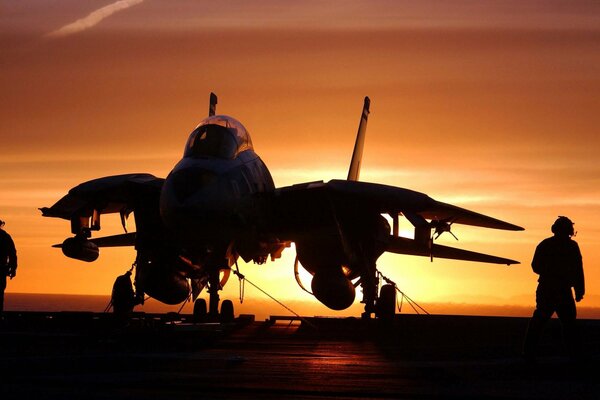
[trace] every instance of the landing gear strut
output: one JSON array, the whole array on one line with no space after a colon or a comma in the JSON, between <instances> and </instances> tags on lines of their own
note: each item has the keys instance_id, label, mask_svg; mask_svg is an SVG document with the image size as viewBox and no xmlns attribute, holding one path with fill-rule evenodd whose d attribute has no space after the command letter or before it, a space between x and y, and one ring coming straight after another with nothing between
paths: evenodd
<instances>
[{"instance_id":1,"label":"landing gear strut","mask_svg":"<svg viewBox=\"0 0 600 400\"><path fill-rule=\"evenodd\" d=\"M372 269L369 269L369 272L361 276L362 282L363 298L362 303L366 304L364 305L364 311L361 315L362 319L370 319L372 314L376 313L377 285L378 287L376 278L375 273L370 271Z\"/></svg>"},{"instance_id":2,"label":"landing gear strut","mask_svg":"<svg viewBox=\"0 0 600 400\"><path fill-rule=\"evenodd\" d=\"M219 294L220 286L219 271L211 274L208 282L209 304L208 315L211 320L218 320L219 312L218 308L220 299Z\"/></svg>"},{"instance_id":3,"label":"landing gear strut","mask_svg":"<svg viewBox=\"0 0 600 400\"><path fill-rule=\"evenodd\" d=\"M194 303L193 316L194 322L221 322L225 323L232 322L235 316L233 302L230 300L224 300L221 305L221 309L219 314L219 305L220 299L219 292L221 289L221 284L219 272L210 275L208 282L208 291L209 295L208 308L207 310L207 303L205 299L197 299Z\"/></svg>"}]
</instances>

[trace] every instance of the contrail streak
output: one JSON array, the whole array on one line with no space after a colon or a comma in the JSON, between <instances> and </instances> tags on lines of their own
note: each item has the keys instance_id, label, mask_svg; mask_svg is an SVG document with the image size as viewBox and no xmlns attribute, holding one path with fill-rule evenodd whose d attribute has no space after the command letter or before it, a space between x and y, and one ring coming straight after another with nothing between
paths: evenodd
<instances>
[{"instance_id":1,"label":"contrail streak","mask_svg":"<svg viewBox=\"0 0 600 400\"><path fill-rule=\"evenodd\" d=\"M96 25L106 18L118 12L143 2L145 0L120 0L94 11L85 17L73 22L45 35L45 37L52 38L57 38L66 36L80 32L90 28Z\"/></svg>"}]
</instances>

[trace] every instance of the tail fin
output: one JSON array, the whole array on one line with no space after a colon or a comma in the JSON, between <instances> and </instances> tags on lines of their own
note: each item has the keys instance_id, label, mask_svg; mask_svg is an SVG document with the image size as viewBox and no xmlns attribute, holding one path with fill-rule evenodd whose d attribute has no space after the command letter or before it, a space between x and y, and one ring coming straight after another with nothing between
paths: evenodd
<instances>
[{"instance_id":1,"label":"tail fin","mask_svg":"<svg viewBox=\"0 0 600 400\"><path fill-rule=\"evenodd\" d=\"M365 138L367 121L369 113L370 101L369 97L365 97L364 104L360 121L352 157L347 179L351 181L358 181L360 173L361 164Z\"/></svg>"},{"instance_id":2,"label":"tail fin","mask_svg":"<svg viewBox=\"0 0 600 400\"><path fill-rule=\"evenodd\" d=\"M210 95L209 113L209 117L212 116L214 116L216 112L217 98L216 93L215 95L212 91Z\"/></svg>"}]
</instances>

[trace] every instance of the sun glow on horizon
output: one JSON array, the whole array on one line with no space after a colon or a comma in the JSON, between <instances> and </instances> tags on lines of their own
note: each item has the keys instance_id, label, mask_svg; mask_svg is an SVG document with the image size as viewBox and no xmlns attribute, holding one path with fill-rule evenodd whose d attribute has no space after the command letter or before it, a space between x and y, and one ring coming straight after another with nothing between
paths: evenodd
<instances>
[{"instance_id":1,"label":"sun glow on horizon","mask_svg":"<svg viewBox=\"0 0 600 400\"><path fill-rule=\"evenodd\" d=\"M444 202L526 227L524 232L499 231L456 225L451 228L460 241L444 233L438 243L519 260L522 264L509 267L386 254L377 263L382 272L418 301L445 304L531 305L537 279L528 265L537 242L550 235L549 226L559 214L575 220L588 283L583 306L600 307L600 224L600 175L598 126L600 5L592 2L565 5L491 1L476 6L466 1L433 7L417 2L353 2L343 10L317 1L286 8L271 0L233 9L226 4L186 2L174 5L137 0L109 2L102 17L78 26L83 30L51 40L42 36L99 11L97 3L58 2L51 7L10 2L0 16L3 45L0 106L0 134L4 152L0 165L0 216L18 246L20 264L17 278L9 282L7 292L109 294L115 277L128 269L135 258L134 249L102 249L99 261L89 264L69 259L50 246L71 236L68 222L41 217L38 208L53 205L71 188L91 178L144 171L164 178L181 157L185 141L195 125L206 116L208 95L212 90L220 96L217 112L235 116L249 129L256 150L270 170L278 187L314 181L346 178L364 95L372 99L360 180L412 189ZM266 290L310 313L333 314L297 286L293 276L294 250L288 248L281 259L261 266L242 263L243 273ZM118 215L103 216L101 236L122 233ZM260 307L261 294L247 286L250 307ZM237 298L239 289L232 276L223 297ZM345 315L360 313L360 292L356 302ZM401 226L401 236L412 237L411 224ZM303 275L304 284L310 286L310 277Z\"/></svg>"}]
</instances>

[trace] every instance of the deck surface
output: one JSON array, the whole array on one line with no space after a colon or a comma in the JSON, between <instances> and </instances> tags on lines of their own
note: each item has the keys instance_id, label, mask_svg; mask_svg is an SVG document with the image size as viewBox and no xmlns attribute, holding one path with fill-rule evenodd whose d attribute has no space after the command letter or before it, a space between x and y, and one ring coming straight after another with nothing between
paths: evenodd
<instances>
[{"instance_id":1,"label":"deck surface","mask_svg":"<svg viewBox=\"0 0 600 400\"><path fill-rule=\"evenodd\" d=\"M600 399L599 360L600 324L593 320L580 320L583 357L575 360L560 354L560 326L554 320L547 328L541 346L541 355L535 365L526 364L519 355L522 337L528 320L519 318L401 315L390 325L356 319L315 318L302 323L298 321L255 322L248 317L231 324L194 324L161 316L141 316L126 327L115 327L105 315L75 313L46 315L31 313L8 313L0 332L0 349L1 399L40 399L165 399L184 398L207 399L425 399L440 398L463 399Z\"/></svg>"}]
</instances>

